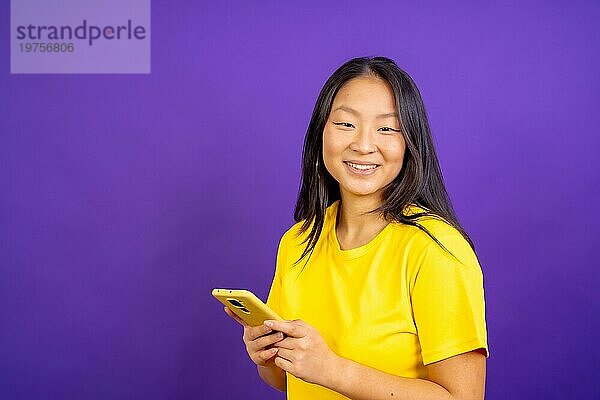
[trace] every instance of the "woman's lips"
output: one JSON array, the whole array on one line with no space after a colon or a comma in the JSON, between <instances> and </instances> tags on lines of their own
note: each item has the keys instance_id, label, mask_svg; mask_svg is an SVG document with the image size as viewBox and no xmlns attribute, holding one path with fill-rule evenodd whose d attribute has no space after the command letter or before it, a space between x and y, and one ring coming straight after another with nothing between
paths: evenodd
<instances>
[{"instance_id":1,"label":"woman's lips","mask_svg":"<svg viewBox=\"0 0 600 400\"><path fill-rule=\"evenodd\" d=\"M366 175L370 175L374 173L379 169L380 165L376 164L366 163L355 163L348 161L343 161L349 171L354 174L359 175L365 176ZM364 166L369 168L360 168L357 166Z\"/></svg>"}]
</instances>

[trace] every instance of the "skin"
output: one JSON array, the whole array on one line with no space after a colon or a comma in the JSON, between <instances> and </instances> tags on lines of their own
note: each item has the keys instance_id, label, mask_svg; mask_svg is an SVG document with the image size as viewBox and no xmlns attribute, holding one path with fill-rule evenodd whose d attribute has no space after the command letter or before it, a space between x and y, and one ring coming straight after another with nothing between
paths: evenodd
<instances>
[{"instance_id":1,"label":"skin","mask_svg":"<svg viewBox=\"0 0 600 400\"><path fill-rule=\"evenodd\" d=\"M317 329L301 320L288 321L267 321L260 327L244 327L244 341L250 358L254 361L263 380L279 390L285 390L285 371L307 382L322 385L355 400L379 399L462 400L480 400L484 398L486 366L486 356L477 350L461 354L426 366L428 379L404 378L386 373L339 356L330 349ZM342 249L350 249L368 243L388 224L380 215L363 214L381 204L384 187L394 179L401 170L406 147L397 116L380 117L381 114L394 114L396 110L393 91L387 82L375 77L360 77L348 81L337 93L323 133L323 159L327 169L340 185L341 200L336 233ZM357 175L350 170L345 161L378 164L373 174ZM226 310L228 314L244 325L234 314ZM278 331L283 336L275 336Z\"/></svg>"}]
</instances>

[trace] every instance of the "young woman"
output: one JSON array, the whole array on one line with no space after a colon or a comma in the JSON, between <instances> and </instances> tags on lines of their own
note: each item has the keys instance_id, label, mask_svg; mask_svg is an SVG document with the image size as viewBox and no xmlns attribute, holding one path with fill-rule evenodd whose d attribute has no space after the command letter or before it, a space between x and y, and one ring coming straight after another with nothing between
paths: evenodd
<instances>
[{"instance_id":1,"label":"young woman","mask_svg":"<svg viewBox=\"0 0 600 400\"><path fill-rule=\"evenodd\" d=\"M445 189L420 93L411 78L387 57L353 59L344 64L327 80L317 100L304 143L301 187L294 215L296 222L282 237L278 249L276 269L267 304L287 321L267 321L260 327L244 327L244 343L264 382L287 393L288 399L439 399L475 400L484 398L486 358L488 354L482 272L470 239L458 222Z\"/></svg>"}]
</instances>

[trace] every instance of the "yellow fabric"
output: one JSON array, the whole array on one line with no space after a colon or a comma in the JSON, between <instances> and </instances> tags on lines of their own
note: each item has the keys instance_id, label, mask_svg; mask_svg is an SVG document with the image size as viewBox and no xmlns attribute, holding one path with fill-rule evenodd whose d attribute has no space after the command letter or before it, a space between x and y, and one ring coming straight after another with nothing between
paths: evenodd
<instances>
[{"instance_id":1,"label":"yellow fabric","mask_svg":"<svg viewBox=\"0 0 600 400\"><path fill-rule=\"evenodd\" d=\"M302 242L309 232L297 237L301 223L294 224L283 236L279 244L275 274L267 304L286 320L301 319L315 327L336 354L382 371L404 377L427 378L425 365L465 352L482 348L488 353L482 271L474 253L458 231L439 218L427 217L419 220L460 262L447 253L419 228L391 222L370 242L360 247L348 250L341 250L334 230L339 200L328 207L322 233L310 259L304 267L306 259L293 267L305 246ZM346 397L321 386L309 384L287 373L287 399L345 399ZM423 210L416 207L409 207L408 214Z\"/></svg>"}]
</instances>

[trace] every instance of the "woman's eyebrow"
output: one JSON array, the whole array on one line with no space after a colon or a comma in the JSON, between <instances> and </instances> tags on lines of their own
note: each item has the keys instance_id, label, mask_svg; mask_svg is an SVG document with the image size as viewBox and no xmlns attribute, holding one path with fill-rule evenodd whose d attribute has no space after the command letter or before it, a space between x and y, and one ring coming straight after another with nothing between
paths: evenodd
<instances>
[{"instance_id":1,"label":"woman's eyebrow","mask_svg":"<svg viewBox=\"0 0 600 400\"><path fill-rule=\"evenodd\" d=\"M333 110L333 112L340 110L343 111L360 116L359 112L351 108L344 105L342 105ZM391 113L386 113L378 115L376 118L388 118L392 117L394 118L398 118L398 113L396 112L389 112Z\"/></svg>"}]
</instances>

